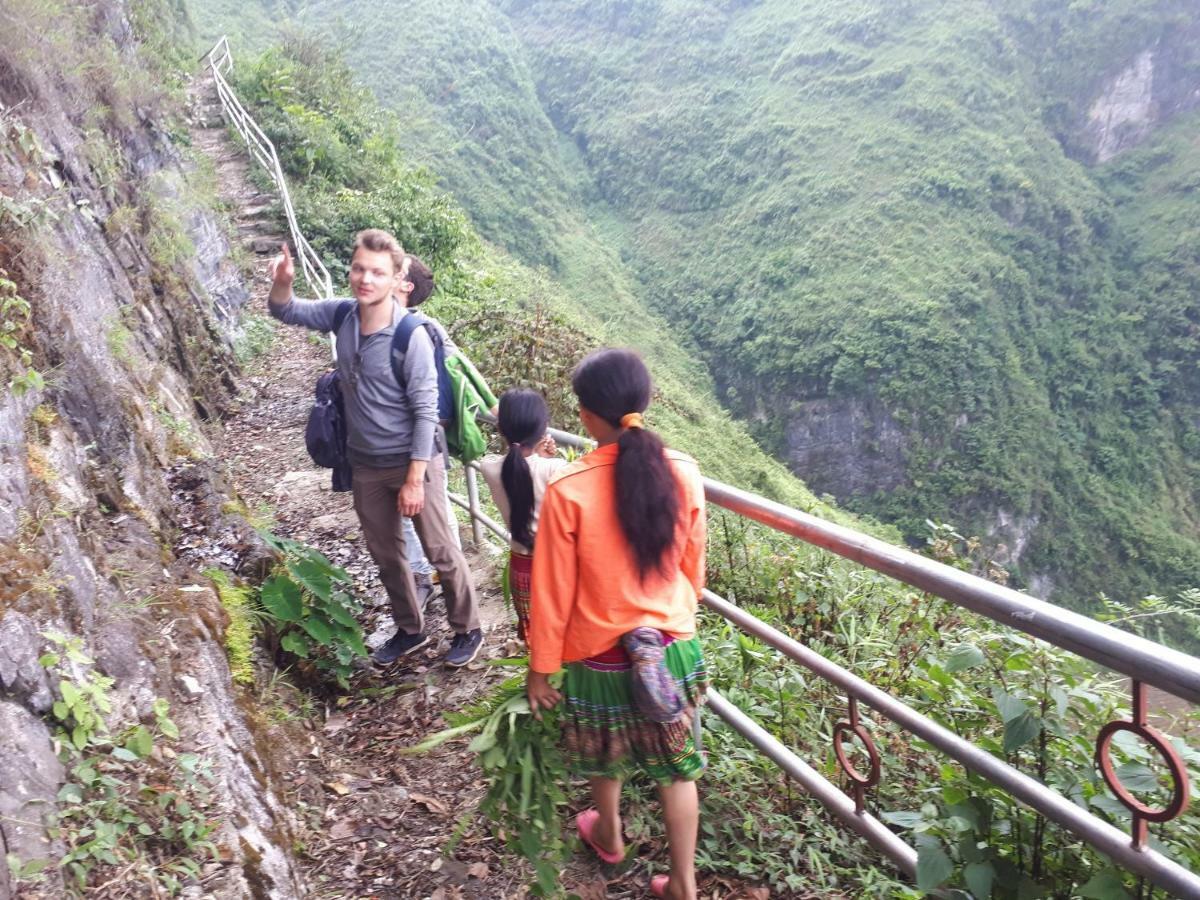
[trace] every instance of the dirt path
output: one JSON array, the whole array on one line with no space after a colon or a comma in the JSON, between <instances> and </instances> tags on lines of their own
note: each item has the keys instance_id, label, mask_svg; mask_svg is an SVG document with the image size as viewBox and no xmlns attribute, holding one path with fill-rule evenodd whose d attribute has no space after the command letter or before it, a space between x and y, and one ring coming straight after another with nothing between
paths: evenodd
<instances>
[{"instance_id":1,"label":"dirt path","mask_svg":"<svg viewBox=\"0 0 1200 900\"><path fill-rule=\"evenodd\" d=\"M441 853L462 813L474 807L482 791L472 761L460 743L424 757L405 756L402 749L444 726L442 711L461 707L502 679L505 673L481 660L507 655L512 634L495 582L491 553L470 553L480 588L485 645L481 659L463 671L446 670L440 663L450 637L440 599L431 603L428 628L434 642L426 652L384 671L366 666L354 676L349 693L315 704L310 695L276 681L265 701L275 706L277 722L268 725L281 740L276 754L289 804L299 813L305 828L298 841L316 897L517 897L523 874L501 863L491 842L468 837L455 860L442 860ZM228 423L222 453L234 485L251 511L274 518L273 531L315 546L354 577L356 594L366 602L363 626L375 644L393 632L385 597L361 538L348 495L329 491L329 472L312 469L303 447L303 427L316 374L327 366L328 350L293 329L279 328L274 348L260 360L246 382L250 392L241 413Z\"/></svg>"},{"instance_id":2,"label":"dirt path","mask_svg":"<svg viewBox=\"0 0 1200 900\"><path fill-rule=\"evenodd\" d=\"M479 590L485 644L479 659L463 671L448 670L440 663L450 637L440 596L430 605L428 631L435 640L427 650L384 671L365 663L352 679L348 694L321 696L297 686L265 660L246 713L258 724L259 742L272 762L276 784L285 785L283 800L297 813L299 829L293 840L314 896L324 898L512 898L525 896L531 871L490 836L484 823L471 819L452 859L442 854L462 818L475 808L485 789L465 740L446 744L424 757L405 755L403 749L445 726L442 714L472 702L511 673L486 661L523 653L499 593L495 567L502 551L494 547L476 548L466 545ZM274 337L267 352L246 366L239 412L227 422L217 449L219 463L253 518L267 520L275 533L313 545L353 577L356 595L365 602L363 625L373 647L393 632L384 592L360 535L349 494L331 493L329 471L314 469L303 446L303 430L317 376L330 365L329 347L321 337L271 323ZM268 261L279 241L270 198L252 186L245 151L232 142L202 91L195 102L200 114L192 142L215 162L224 200L236 213L238 234L255 258L252 309L265 310ZM565 885L584 899L647 897L648 871L640 862L621 870L603 868L587 854L579 852L562 877ZM703 889L703 898L763 897L763 893L712 879ZM658 826L639 844L639 860L655 859L661 872L666 853Z\"/></svg>"}]
</instances>

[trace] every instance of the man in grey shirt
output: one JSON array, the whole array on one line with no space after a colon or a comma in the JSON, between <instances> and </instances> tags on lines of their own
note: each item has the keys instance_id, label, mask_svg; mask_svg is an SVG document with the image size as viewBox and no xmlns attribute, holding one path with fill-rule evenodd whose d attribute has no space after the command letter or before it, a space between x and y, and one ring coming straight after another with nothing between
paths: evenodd
<instances>
[{"instance_id":1,"label":"man in grey shirt","mask_svg":"<svg viewBox=\"0 0 1200 900\"><path fill-rule=\"evenodd\" d=\"M392 235L373 229L357 234L349 278L357 305L334 335L346 416L348 456L353 468L354 505L367 543L388 594L397 631L374 655L375 661L386 665L428 643L413 573L406 558L401 516L411 516L427 557L440 574L450 626L456 632L445 662L463 667L475 658L482 643L476 591L467 565L450 528L449 513L443 500L446 474L438 430L436 366L432 341L423 327L414 330L403 358L397 360L403 383L397 380L391 356L395 325L408 311L391 296L412 290L405 282L405 253ZM341 300L307 301L293 297L294 265L286 245L276 263L268 304L271 315L283 322L325 332L331 331Z\"/></svg>"}]
</instances>

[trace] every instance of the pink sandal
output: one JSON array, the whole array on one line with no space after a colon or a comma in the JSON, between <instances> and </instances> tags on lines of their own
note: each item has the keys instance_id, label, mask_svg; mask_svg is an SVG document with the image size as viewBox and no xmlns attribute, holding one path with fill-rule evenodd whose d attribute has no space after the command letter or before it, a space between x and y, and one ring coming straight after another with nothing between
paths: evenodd
<instances>
[{"instance_id":1,"label":"pink sandal","mask_svg":"<svg viewBox=\"0 0 1200 900\"><path fill-rule=\"evenodd\" d=\"M666 890L669 880L669 875L656 875L651 878L650 885L651 894L655 897L662 898L666 897Z\"/></svg>"},{"instance_id":2,"label":"pink sandal","mask_svg":"<svg viewBox=\"0 0 1200 900\"><path fill-rule=\"evenodd\" d=\"M604 862L613 865L617 865L624 861L624 855L605 850L596 843L592 836L595 825L599 818L599 812L595 809L589 809L579 813L576 817L576 826L581 838L597 855Z\"/></svg>"}]
</instances>

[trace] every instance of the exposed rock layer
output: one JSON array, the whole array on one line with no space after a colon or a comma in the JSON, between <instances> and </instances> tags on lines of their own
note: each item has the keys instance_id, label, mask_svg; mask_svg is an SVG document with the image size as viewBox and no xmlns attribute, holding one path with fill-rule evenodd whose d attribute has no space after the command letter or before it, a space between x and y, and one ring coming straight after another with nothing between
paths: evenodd
<instances>
[{"instance_id":1,"label":"exposed rock layer","mask_svg":"<svg viewBox=\"0 0 1200 900\"><path fill-rule=\"evenodd\" d=\"M0 42L0 109L7 107L1 126L24 141L0 144L0 191L25 209L45 211L19 230L5 223L0 263L32 306L31 325L20 334L46 384L20 397L6 391L0 406L0 856L56 860L62 851L45 833L67 773L55 753L49 708L60 687L37 660L49 648L46 633L77 640L91 663L73 664L79 678L89 671L112 678L110 728L152 721L155 698L166 698L182 734L174 750L199 752L212 766L215 834L223 858L205 870L205 896L295 898L304 890L290 855L289 816L274 796L269 763L261 757L232 685L222 643L227 617L207 580L171 552L180 510L172 499L171 467L210 455L209 433L235 404L237 366L230 346L238 309L247 296L219 216L207 205L198 172L161 129L172 106L148 88L141 107L94 111L107 84L67 83L38 72L40 47L9 57ZM95 31L87 37L110 49L122 76L153 81L140 60L123 5L108 3L89 9ZM216 525L255 545L246 523L212 503ZM200 467L212 493L229 499L212 467ZM39 888L50 897L62 894L53 866ZM0 900L14 895L8 867L0 864ZM4 359L4 380L14 374L14 362Z\"/></svg>"}]
</instances>

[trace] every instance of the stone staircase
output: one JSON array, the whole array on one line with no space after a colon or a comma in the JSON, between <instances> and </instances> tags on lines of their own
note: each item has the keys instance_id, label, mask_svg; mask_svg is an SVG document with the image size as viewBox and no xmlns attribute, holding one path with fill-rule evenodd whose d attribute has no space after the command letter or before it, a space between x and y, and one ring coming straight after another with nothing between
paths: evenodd
<instances>
[{"instance_id":1,"label":"stone staircase","mask_svg":"<svg viewBox=\"0 0 1200 900\"><path fill-rule=\"evenodd\" d=\"M207 72L194 79L188 90L188 102L193 146L213 162L223 200L230 206L238 240L243 248L261 260L256 268L265 272L267 263L279 250L281 244L287 239L282 206L272 191L265 191L256 186L254 172L257 165L242 143L238 134L227 126L214 82Z\"/></svg>"}]
</instances>

